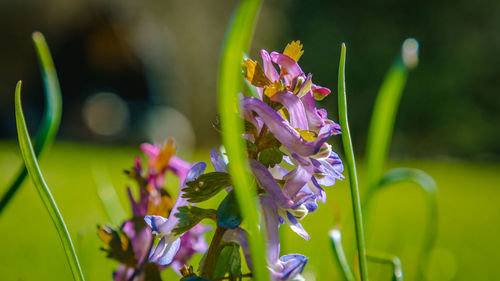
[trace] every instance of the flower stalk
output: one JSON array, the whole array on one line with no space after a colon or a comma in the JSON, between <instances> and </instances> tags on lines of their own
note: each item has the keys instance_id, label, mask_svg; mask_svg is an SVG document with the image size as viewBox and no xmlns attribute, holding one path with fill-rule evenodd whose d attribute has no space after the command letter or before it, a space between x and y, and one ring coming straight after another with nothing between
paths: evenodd
<instances>
[{"instance_id":1,"label":"flower stalk","mask_svg":"<svg viewBox=\"0 0 500 281\"><path fill-rule=\"evenodd\" d=\"M362 214L359 188L356 171L356 166L348 122L346 97L345 80L346 47L343 42L341 50L341 54L339 66L338 85L338 92L339 120L342 133L342 140L345 156L345 161L349 176L354 218L356 239L359 255L359 269L361 280L362 281L368 280L368 274L366 254L366 244L364 236Z\"/></svg>"},{"instance_id":2,"label":"flower stalk","mask_svg":"<svg viewBox=\"0 0 500 281\"><path fill-rule=\"evenodd\" d=\"M213 237L209 248L206 255L203 267L201 271L201 276L205 278L213 278L213 274L220 254L222 249L221 244L223 236L225 232L225 229L219 226L217 226L216 230Z\"/></svg>"}]
</instances>

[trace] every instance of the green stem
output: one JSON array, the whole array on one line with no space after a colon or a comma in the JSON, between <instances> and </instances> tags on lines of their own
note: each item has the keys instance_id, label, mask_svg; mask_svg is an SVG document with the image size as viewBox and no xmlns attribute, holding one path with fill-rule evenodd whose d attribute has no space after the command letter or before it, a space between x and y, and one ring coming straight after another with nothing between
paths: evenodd
<instances>
[{"instance_id":1,"label":"green stem","mask_svg":"<svg viewBox=\"0 0 500 281\"><path fill-rule=\"evenodd\" d=\"M222 138L230 164L228 168L232 179L237 201L240 202L239 206L247 228L249 244L253 267L254 280L263 281L269 280L269 273L266 267L265 250L265 241L263 233L259 231L259 211L256 191L248 172L247 156L244 142L242 138L243 130L243 122L236 112L238 107L238 94L241 90L242 86L241 64L243 55L249 47L259 9L261 5L262 0L242 0L233 15L232 21L227 31L220 66L218 82L219 108L223 132Z\"/></svg>"},{"instance_id":2,"label":"green stem","mask_svg":"<svg viewBox=\"0 0 500 281\"><path fill-rule=\"evenodd\" d=\"M21 103L21 81L19 81L16 87L15 96L15 103L16 121L20 148L23 159L29 174L43 203L53 222L63 246L66 256L68 262L73 275L74 280L79 281L83 281L84 279L83 275L70 235L60 212L48 187L43 177L36 159L35 153L32 145L26 125Z\"/></svg>"},{"instance_id":3,"label":"green stem","mask_svg":"<svg viewBox=\"0 0 500 281\"><path fill-rule=\"evenodd\" d=\"M345 82L345 72L346 50L344 42L342 45L340 62L339 66L338 87L339 94L338 92L339 119L342 132L342 140L345 156L345 161L348 171L350 184L355 227L356 238L359 255L359 268L361 279L363 281L368 280L368 273L366 257L366 244L364 234L359 189L356 171L356 167L349 127L348 122L346 97Z\"/></svg>"},{"instance_id":4,"label":"green stem","mask_svg":"<svg viewBox=\"0 0 500 281\"><path fill-rule=\"evenodd\" d=\"M205 257L205 260L201 272L201 276L208 279L212 279L217 262L222 249L221 244L222 238L226 229L219 226L217 226L216 230L213 237L209 248Z\"/></svg>"}]
</instances>

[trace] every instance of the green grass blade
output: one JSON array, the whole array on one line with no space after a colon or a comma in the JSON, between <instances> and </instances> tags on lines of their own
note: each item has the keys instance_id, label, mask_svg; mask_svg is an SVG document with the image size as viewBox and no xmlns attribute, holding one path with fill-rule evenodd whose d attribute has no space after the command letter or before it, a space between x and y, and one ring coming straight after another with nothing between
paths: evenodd
<instances>
[{"instance_id":1,"label":"green grass blade","mask_svg":"<svg viewBox=\"0 0 500 281\"><path fill-rule=\"evenodd\" d=\"M402 93L407 80L409 70L415 67L418 61L418 42L414 39L409 38L404 41L401 54L398 57L389 70L378 92L372 116L367 139L365 166L366 172L366 182L367 190L375 188L383 174L384 167L392 135L395 120Z\"/></svg>"},{"instance_id":2,"label":"green grass blade","mask_svg":"<svg viewBox=\"0 0 500 281\"><path fill-rule=\"evenodd\" d=\"M427 214L427 224L425 228L423 244L419 259L419 263L416 280L423 280L423 271L429 255L434 246L438 229L438 215L437 186L433 178L426 173L418 169L406 168L396 168L387 172L380 182L377 188L373 189L370 193L367 194L366 208L368 209L370 203L376 192L377 192L398 182L412 182L416 184L425 195L425 198L428 209Z\"/></svg>"},{"instance_id":3,"label":"green grass blade","mask_svg":"<svg viewBox=\"0 0 500 281\"><path fill-rule=\"evenodd\" d=\"M64 221L60 213L49 189L45 182L37 162L34 149L33 149L22 110L21 99L21 81L16 85L15 98L15 104L16 122L21 153L26 167L39 195L43 202L52 220L61 240L74 280L80 281L84 280L83 274L76 255L74 247Z\"/></svg>"},{"instance_id":4,"label":"green grass blade","mask_svg":"<svg viewBox=\"0 0 500 281\"><path fill-rule=\"evenodd\" d=\"M248 167L245 144L241 136L243 132L243 124L236 112L238 105L238 94L242 88L241 64L243 55L249 46L262 0L242 0L233 15L231 23L227 31L220 66L218 82L219 108L223 132L222 138L230 163L229 168L239 205L246 224L246 228L249 234L249 245L254 269L253 276L254 280L269 280L269 274L266 266L265 251L265 240L263 234L259 230L258 204L256 200L256 193L253 187L251 179L248 174Z\"/></svg>"},{"instance_id":5,"label":"green grass blade","mask_svg":"<svg viewBox=\"0 0 500 281\"><path fill-rule=\"evenodd\" d=\"M348 262L347 258L346 258L342 243L340 230L338 227L334 227L334 228L330 230L329 235L332 249L334 253L335 258L342 272L343 276L346 281L354 281L356 280Z\"/></svg>"},{"instance_id":6,"label":"green grass blade","mask_svg":"<svg viewBox=\"0 0 500 281\"><path fill-rule=\"evenodd\" d=\"M370 251L368 251L367 254L367 258L369 261L384 264L388 264L392 266L393 276L392 280L395 281L403 281L403 273L401 260L396 256L388 254ZM423 280L421 279L416 279L419 280Z\"/></svg>"},{"instance_id":7,"label":"green grass blade","mask_svg":"<svg viewBox=\"0 0 500 281\"><path fill-rule=\"evenodd\" d=\"M97 188L97 194L100 200L107 217L113 225L118 226L124 221L127 216L127 214L122 205L117 194L115 189L109 179L103 167L95 168L92 170L93 178Z\"/></svg>"},{"instance_id":8,"label":"green grass blade","mask_svg":"<svg viewBox=\"0 0 500 281\"><path fill-rule=\"evenodd\" d=\"M36 156L41 157L43 151L49 148L54 141L59 127L62 111L62 101L61 92L54 64L48 47L43 35L39 32L34 32L32 36L33 40L38 56L45 88L45 110L43 114L41 124L34 141L34 147ZM27 175L27 171L24 164L18 173L16 178L7 190L0 201L0 215L5 208L17 192Z\"/></svg>"},{"instance_id":9,"label":"green grass blade","mask_svg":"<svg viewBox=\"0 0 500 281\"><path fill-rule=\"evenodd\" d=\"M345 155L345 159L344 162L348 172L350 184L353 210L353 215L355 226L356 241L359 253L359 268L361 280L362 281L368 280L368 273L366 257L366 244L364 236L363 224L358 181L356 171L356 167L353 149L348 122L347 104L346 100L345 77L346 47L343 42L341 50L341 56L339 65L338 82L338 96L339 118L342 134L342 142Z\"/></svg>"}]
</instances>

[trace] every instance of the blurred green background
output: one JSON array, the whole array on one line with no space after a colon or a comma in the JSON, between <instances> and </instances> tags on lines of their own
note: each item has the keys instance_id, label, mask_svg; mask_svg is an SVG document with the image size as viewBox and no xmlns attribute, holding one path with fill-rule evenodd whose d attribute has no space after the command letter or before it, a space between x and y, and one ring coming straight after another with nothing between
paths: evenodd
<instances>
[{"instance_id":1,"label":"blurred green background","mask_svg":"<svg viewBox=\"0 0 500 281\"><path fill-rule=\"evenodd\" d=\"M133 157L141 154L137 147L142 141L160 141L171 135L178 140L182 156L191 161L207 161L208 149L219 145L220 141L210 122L216 115L216 75L223 36L236 1L223 0L143 1L63 1L5 1L0 1L0 31L4 39L0 45L0 145L0 194L11 184L20 162L16 139L13 105L14 87L17 80L23 79L23 104L30 132L35 132L43 109L43 90L35 54L30 37L32 31L39 30L44 33L52 51L61 82L64 104L59 141L41 161L42 169L66 220L89 280L109 280L116 263L105 259L95 232L97 224L108 222L97 194L96 173L107 174L126 210L125 187L130 183L121 171L132 166ZM347 81L351 128L356 152L362 161L367 130L375 96L385 74L399 51L404 38L413 37L420 41L420 64L410 74L396 121L389 165L421 168L435 178L439 189L439 230L436 244L426 269L428 280L500 280L500 275L495 267L499 258L500 216L500 95L500 1L482 0L476 2L439 0L414 2L393 1L302 1L264 0L250 55L257 60L260 48L281 51L290 40L301 40L306 50L300 61L303 70L314 74L315 83L332 88L334 94L320 103L336 121L336 80L340 43L348 43ZM0 219L0 271L2 280L67 280L71 278L57 235L31 183L27 182ZM413 185L405 184L400 187L387 189L378 196L368 218L368 248L397 254L402 259L405 279L415 281L416 263L425 223L424 199ZM328 202L303 222L313 239L305 242L284 227L282 253L300 252L311 257L305 273L306 280L341 280L329 246L327 233L337 219L341 220L345 248L351 261L354 257L353 229L348 185L345 180L327 190ZM389 280L391 271L386 266L369 265L373 280ZM171 180L168 187L175 194L176 183Z\"/></svg>"}]
</instances>

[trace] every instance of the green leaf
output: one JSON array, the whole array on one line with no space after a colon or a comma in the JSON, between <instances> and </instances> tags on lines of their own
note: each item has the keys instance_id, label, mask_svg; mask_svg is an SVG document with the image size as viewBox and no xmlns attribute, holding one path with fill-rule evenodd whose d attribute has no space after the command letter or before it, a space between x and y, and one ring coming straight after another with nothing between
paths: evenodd
<instances>
[{"instance_id":1,"label":"green leaf","mask_svg":"<svg viewBox=\"0 0 500 281\"><path fill-rule=\"evenodd\" d=\"M115 189L109 179L103 167L98 168L94 167L92 171L94 182L97 188L97 194L102 204L104 210L108 218L113 225L119 225L127 216L126 212L123 207L120 201Z\"/></svg>"},{"instance_id":2,"label":"green leaf","mask_svg":"<svg viewBox=\"0 0 500 281\"><path fill-rule=\"evenodd\" d=\"M408 46L407 42L413 42L418 45L415 39L407 39L403 45L402 55L398 56L387 73L379 90L376 99L372 115L367 139L366 150L366 164L365 168L366 172L366 183L367 189L375 188L382 176L385 166L385 162L388 153L397 112L409 72L409 65L404 61L408 61L409 55L405 56L409 51L405 52L405 46ZM415 49L415 57L418 49Z\"/></svg>"},{"instance_id":3,"label":"green leaf","mask_svg":"<svg viewBox=\"0 0 500 281\"><path fill-rule=\"evenodd\" d=\"M212 172L201 175L193 181L186 183L187 187L184 188L184 193L182 197L187 198L189 202L194 203L202 202L207 200L214 196L223 189L231 185L231 179L228 173L222 172Z\"/></svg>"},{"instance_id":4,"label":"green leaf","mask_svg":"<svg viewBox=\"0 0 500 281\"><path fill-rule=\"evenodd\" d=\"M392 269L392 281L403 281L403 273L401 260L396 256L384 253L376 252L372 251L368 251L367 253L367 257L369 261L382 264L387 264L391 265Z\"/></svg>"},{"instance_id":5,"label":"green leaf","mask_svg":"<svg viewBox=\"0 0 500 281\"><path fill-rule=\"evenodd\" d=\"M237 280L235 276L241 276L241 257L239 248L241 247L235 243L228 243L222 250L220 254L215 268L214 275L214 279L223 278L227 274L229 274L229 280Z\"/></svg>"},{"instance_id":6,"label":"green leaf","mask_svg":"<svg viewBox=\"0 0 500 281\"><path fill-rule=\"evenodd\" d=\"M49 188L45 182L40 169L38 165L34 150L32 146L28 131L26 125L21 103L21 81L19 81L16 87L15 100L16 126L17 124L18 137L21 153L25 164L36 189L56 229L63 246L66 256L68 262L73 275L74 280L80 281L84 279L82 271L70 236L65 223L51 193Z\"/></svg>"},{"instance_id":7,"label":"green leaf","mask_svg":"<svg viewBox=\"0 0 500 281\"><path fill-rule=\"evenodd\" d=\"M253 143L247 140L245 140L246 145L246 149L250 152L253 153L257 153L258 149L258 147Z\"/></svg>"},{"instance_id":8,"label":"green leaf","mask_svg":"<svg viewBox=\"0 0 500 281\"><path fill-rule=\"evenodd\" d=\"M218 79L218 99L223 131L222 138L230 164L228 168L233 180L233 185L237 199L241 204L241 211L246 222L252 261L254 267L253 278L257 281L269 281L269 273L266 265L265 256L265 241L263 232L259 232L259 212L255 189L248 171L247 154L245 150L245 143L241 137L243 133L243 123L235 110L238 106L238 94L242 88L241 62L244 53L248 50L262 0L241 0L233 15L225 37Z\"/></svg>"},{"instance_id":9,"label":"green leaf","mask_svg":"<svg viewBox=\"0 0 500 281\"><path fill-rule=\"evenodd\" d=\"M226 229L230 229L238 227L242 221L242 217L240 211L240 207L236 199L234 190L228 194L218 207L217 212L217 222L218 226Z\"/></svg>"},{"instance_id":10,"label":"green leaf","mask_svg":"<svg viewBox=\"0 0 500 281\"><path fill-rule=\"evenodd\" d=\"M258 160L260 162L265 166L268 167L266 168L272 167L278 164L282 161L284 153L277 147L271 147L260 152Z\"/></svg>"},{"instance_id":11,"label":"green leaf","mask_svg":"<svg viewBox=\"0 0 500 281\"><path fill-rule=\"evenodd\" d=\"M408 168L396 168L387 172L376 187L369 190L369 191L366 195L365 204L364 204L367 210L369 209L371 201L376 193L399 182L412 182L416 184L424 194L427 206L426 219L426 226L424 232L424 236L422 244L422 250L418 259L419 262L416 280L422 280L424 279L422 275L428 257L435 244L439 223L438 218L437 185L433 178L425 172L418 169Z\"/></svg>"},{"instance_id":12,"label":"green leaf","mask_svg":"<svg viewBox=\"0 0 500 281\"><path fill-rule=\"evenodd\" d=\"M45 108L39 129L35 137L34 145L35 157L41 157L43 152L49 148L53 143L59 128L62 112L62 99L61 92L56 72L52 58L46 42L43 36L40 32L34 32L32 36L38 56L45 88ZM27 175L27 171L24 164L20 169L16 178L7 190L0 201L0 215L7 205L17 192Z\"/></svg>"},{"instance_id":13,"label":"green leaf","mask_svg":"<svg viewBox=\"0 0 500 281\"><path fill-rule=\"evenodd\" d=\"M179 212L174 215L179 218L178 226L172 231L177 235L179 235L187 231L196 225L202 220L207 218L211 219L216 220L216 214L217 214L216 210L210 209L205 209L193 206L186 206L178 208Z\"/></svg>"}]
</instances>

